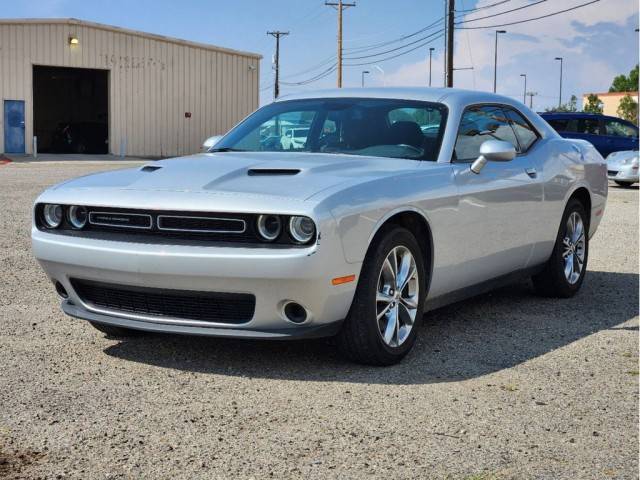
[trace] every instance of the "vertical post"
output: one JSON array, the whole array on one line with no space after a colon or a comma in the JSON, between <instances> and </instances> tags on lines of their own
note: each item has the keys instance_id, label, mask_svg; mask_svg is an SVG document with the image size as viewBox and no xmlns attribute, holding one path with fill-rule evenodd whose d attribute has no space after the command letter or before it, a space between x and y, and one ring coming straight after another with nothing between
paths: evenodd
<instances>
[{"instance_id":1,"label":"vertical post","mask_svg":"<svg viewBox=\"0 0 640 480\"><path fill-rule=\"evenodd\" d=\"M453 76L454 66L454 22L455 0L449 0L448 4L447 33L447 87L452 88L454 80Z\"/></svg>"},{"instance_id":2,"label":"vertical post","mask_svg":"<svg viewBox=\"0 0 640 480\"><path fill-rule=\"evenodd\" d=\"M337 9L338 30L337 45L337 87L342 88L343 41L343 10L349 7L355 7L356 3L344 3L343 0L338 0L338 2L325 2L325 5L333 7Z\"/></svg>"},{"instance_id":3,"label":"vertical post","mask_svg":"<svg viewBox=\"0 0 640 480\"><path fill-rule=\"evenodd\" d=\"M37 136L33 136L32 151L33 149L33 158L36 159L37 159L38 155L38 149L37 140Z\"/></svg>"},{"instance_id":4,"label":"vertical post","mask_svg":"<svg viewBox=\"0 0 640 480\"><path fill-rule=\"evenodd\" d=\"M429 87L433 86L432 85L432 54L434 50L434 47L430 47L429 50Z\"/></svg>"},{"instance_id":5,"label":"vertical post","mask_svg":"<svg viewBox=\"0 0 640 480\"><path fill-rule=\"evenodd\" d=\"M495 33L495 38L494 59L494 79L493 92L496 93L497 89L497 58L498 38L498 34L502 34L507 32L504 30L496 30Z\"/></svg>"},{"instance_id":6,"label":"vertical post","mask_svg":"<svg viewBox=\"0 0 640 480\"><path fill-rule=\"evenodd\" d=\"M361 81L361 85L364 89L365 83L365 74L369 74L370 72L371 71L365 70L361 72L362 77Z\"/></svg>"},{"instance_id":7,"label":"vertical post","mask_svg":"<svg viewBox=\"0 0 640 480\"><path fill-rule=\"evenodd\" d=\"M285 36L289 34L289 32L274 31L266 33L272 36L276 39L275 66L275 73L274 94L274 99L277 99L279 96L279 44L281 36Z\"/></svg>"},{"instance_id":8,"label":"vertical post","mask_svg":"<svg viewBox=\"0 0 640 480\"><path fill-rule=\"evenodd\" d=\"M447 33L448 27L447 17L448 13L448 0L444 0L444 13L443 11L444 19L444 35L443 58L443 76L444 74L443 82L443 86L447 86L447 76L448 68L447 70L448 46L448 37Z\"/></svg>"},{"instance_id":9,"label":"vertical post","mask_svg":"<svg viewBox=\"0 0 640 480\"><path fill-rule=\"evenodd\" d=\"M562 92L563 72L563 58L561 57L556 57L555 60L559 60L560 62L560 74L559 95L559 99L558 108L560 109L562 105Z\"/></svg>"},{"instance_id":10,"label":"vertical post","mask_svg":"<svg viewBox=\"0 0 640 480\"><path fill-rule=\"evenodd\" d=\"M524 82L523 99L523 103L526 104L526 100L527 84L527 75L525 74L520 74L521 77L524 77Z\"/></svg>"}]
</instances>

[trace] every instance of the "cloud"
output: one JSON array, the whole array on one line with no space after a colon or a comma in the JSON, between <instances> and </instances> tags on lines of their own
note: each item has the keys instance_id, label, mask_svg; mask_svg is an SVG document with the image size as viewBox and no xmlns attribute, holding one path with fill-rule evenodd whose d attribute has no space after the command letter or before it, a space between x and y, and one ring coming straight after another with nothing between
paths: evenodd
<instances>
[{"instance_id":1,"label":"cloud","mask_svg":"<svg viewBox=\"0 0 640 480\"><path fill-rule=\"evenodd\" d=\"M523 78L519 75L524 72L528 77L528 90L537 91L539 95L535 98L534 107L539 109L557 103L559 84L559 63L553 60L559 56L564 58L563 102L573 93L581 99L582 93L607 90L614 76L622 72L626 73L638 60L638 34L634 32L638 21L638 0L603 0L598 3L553 17L521 24L503 27L508 33L499 37L498 74L498 92L522 98ZM474 71L455 71L454 76L455 87L493 90L493 76L495 29L456 31L455 62L456 67L474 66ZM585 2L578 0L565 2L548 2L515 12L467 24L471 26L502 24L547 14ZM392 85L424 85L428 65L426 60L404 64L387 74L387 84ZM468 13L463 19L471 19L505 10L504 6ZM439 55L434 61L434 79L438 78L436 85L442 85L442 59ZM532 0L515 0L508 4L511 9L529 4ZM488 5L496 0L480 0L476 6Z\"/></svg>"}]
</instances>

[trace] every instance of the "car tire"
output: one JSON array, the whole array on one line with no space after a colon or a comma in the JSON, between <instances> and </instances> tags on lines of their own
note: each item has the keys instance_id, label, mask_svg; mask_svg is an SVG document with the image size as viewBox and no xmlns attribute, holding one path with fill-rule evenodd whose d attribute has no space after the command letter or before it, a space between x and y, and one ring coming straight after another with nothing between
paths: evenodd
<instances>
[{"instance_id":1,"label":"car tire","mask_svg":"<svg viewBox=\"0 0 640 480\"><path fill-rule=\"evenodd\" d=\"M615 183L621 187L625 188L629 188L632 187L632 186L634 182L633 182L615 181Z\"/></svg>"},{"instance_id":2,"label":"car tire","mask_svg":"<svg viewBox=\"0 0 640 480\"><path fill-rule=\"evenodd\" d=\"M350 310L336 339L338 348L346 357L358 363L382 366L391 365L400 361L411 349L415 341L419 327L422 322L423 309L426 292L426 274L422 252L413 234L406 229L392 225L377 234L367 253ZM392 264L394 257L400 265L400 275L394 276ZM403 289L396 288L399 282L406 282Z\"/></svg>"},{"instance_id":3,"label":"car tire","mask_svg":"<svg viewBox=\"0 0 640 480\"><path fill-rule=\"evenodd\" d=\"M144 332L137 330L114 326L96 322L88 322L96 329L101 332L105 334L109 337L120 338L132 337L142 335Z\"/></svg>"},{"instance_id":4,"label":"car tire","mask_svg":"<svg viewBox=\"0 0 640 480\"><path fill-rule=\"evenodd\" d=\"M575 199L571 199L568 204L563 215L552 254L542 272L532 277L533 282L536 292L543 296L562 298L569 298L576 294L581 287L586 273L588 258L589 243L588 234L589 222L586 212L582 203Z\"/></svg>"}]
</instances>

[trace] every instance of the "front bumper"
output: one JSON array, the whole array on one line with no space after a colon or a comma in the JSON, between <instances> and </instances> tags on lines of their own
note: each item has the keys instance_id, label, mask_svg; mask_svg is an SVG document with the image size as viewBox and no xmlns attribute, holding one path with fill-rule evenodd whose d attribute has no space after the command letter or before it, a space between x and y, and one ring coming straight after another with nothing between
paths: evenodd
<instances>
[{"instance_id":1,"label":"front bumper","mask_svg":"<svg viewBox=\"0 0 640 480\"><path fill-rule=\"evenodd\" d=\"M158 332L248 338L284 338L326 336L334 334L350 308L357 282L334 286L330 279L359 273L360 265L346 263L338 238L323 231L322 243L308 248L276 249L266 248L220 247L149 244L80 238L41 231L34 227L32 231L32 243L35 256L52 281L61 283L69 295L62 305L63 310L71 316L101 323L124 327ZM254 294L256 301L254 315L248 322L237 324L162 317L107 309L95 306L81 298L70 283L73 278L118 285L165 289ZM297 302L307 310L308 316L305 322L297 324L287 320L282 308L287 301Z\"/></svg>"},{"instance_id":2,"label":"front bumper","mask_svg":"<svg viewBox=\"0 0 640 480\"><path fill-rule=\"evenodd\" d=\"M628 165L608 165L607 175L608 179L613 181L628 182L637 183L639 180L639 175L638 166Z\"/></svg>"}]
</instances>

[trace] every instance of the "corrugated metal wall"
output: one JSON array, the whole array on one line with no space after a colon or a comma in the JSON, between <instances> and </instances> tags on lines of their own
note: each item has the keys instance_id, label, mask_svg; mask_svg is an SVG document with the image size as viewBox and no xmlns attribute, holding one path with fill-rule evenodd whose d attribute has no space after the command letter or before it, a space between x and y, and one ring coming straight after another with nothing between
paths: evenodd
<instances>
[{"instance_id":1,"label":"corrugated metal wall","mask_svg":"<svg viewBox=\"0 0 640 480\"><path fill-rule=\"evenodd\" d=\"M52 20L35 22L0 21L0 99L25 100L26 150L30 154L33 132L32 65L109 69L109 140L111 153L119 155L121 146L126 143L126 155L155 156L172 156L197 152L206 137L224 132L258 107L259 55L198 45L81 22ZM0 113L0 152L4 151L3 119ZM69 35L77 36L80 43L76 46L69 46ZM191 118L185 118L185 112L191 112Z\"/></svg>"}]
</instances>

